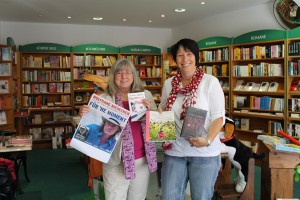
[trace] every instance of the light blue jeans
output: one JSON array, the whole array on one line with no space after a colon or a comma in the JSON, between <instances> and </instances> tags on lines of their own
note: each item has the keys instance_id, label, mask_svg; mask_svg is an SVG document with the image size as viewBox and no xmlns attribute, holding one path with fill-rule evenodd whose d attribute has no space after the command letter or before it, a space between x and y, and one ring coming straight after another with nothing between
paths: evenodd
<instances>
[{"instance_id":1,"label":"light blue jeans","mask_svg":"<svg viewBox=\"0 0 300 200\"><path fill-rule=\"evenodd\" d=\"M181 157L169 156L165 154L164 157L162 169L162 194L163 200L185 200L185 192L188 180L190 182L191 196L192 200L208 200L212 199L214 190L214 186L221 164L220 156L210 157Z\"/></svg>"}]
</instances>

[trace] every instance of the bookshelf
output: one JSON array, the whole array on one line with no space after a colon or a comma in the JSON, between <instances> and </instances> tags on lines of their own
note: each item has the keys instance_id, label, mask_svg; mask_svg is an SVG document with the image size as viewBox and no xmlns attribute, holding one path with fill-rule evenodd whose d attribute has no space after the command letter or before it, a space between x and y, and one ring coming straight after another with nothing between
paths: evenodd
<instances>
[{"instance_id":1,"label":"bookshelf","mask_svg":"<svg viewBox=\"0 0 300 200\"><path fill-rule=\"evenodd\" d=\"M166 54L162 54L162 63L164 74L163 80L167 80L166 79L171 77L177 74L177 72L178 68L176 62L173 58L172 54L171 53L171 47L169 47L168 49L167 47L167 52Z\"/></svg>"},{"instance_id":2,"label":"bookshelf","mask_svg":"<svg viewBox=\"0 0 300 200\"><path fill-rule=\"evenodd\" d=\"M144 45L132 45L128 46L120 47L120 55L119 53L120 58L125 58L130 60L135 66L137 70L136 73L138 73L142 81L145 88L151 92L153 96L156 103L160 103L160 98L163 80L163 72L161 64L161 50L156 47Z\"/></svg>"},{"instance_id":3,"label":"bookshelf","mask_svg":"<svg viewBox=\"0 0 300 200\"><path fill-rule=\"evenodd\" d=\"M0 45L0 128L1 132L15 132L14 121L14 116L13 95L13 76L12 72L13 58L13 54L12 47L8 45Z\"/></svg>"},{"instance_id":4,"label":"bookshelf","mask_svg":"<svg viewBox=\"0 0 300 200\"><path fill-rule=\"evenodd\" d=\"M211 37L203 39L197 42L199 47L200 52L199 53L200 65L204 69L205 73L210 74L218 78L223 89L225 98L225 107L227 116L229 115L230 109L230 95L229 91L230 85L230 46L232 42L232 38L224 37L216 36L218 37Z\"/></svg>"},{"instance_id":5,"label":"bookshelf","mask_svg":"<svg viewBox=\"0 0 300 200\"><path fill-rule=\"evenodd\" d=\"M239 139L255 142L258 134L276 134L276 129L281 127L286 131L285 122L285 93L286 83L285 79L286 75L285 68L286 31L278 30L258 30L241 35L233 39L233 43L231 49L231 78L230 91L231 99L231 118L235 120L236 126L235 133ZM274 89L274 83L277 83L279 87Z\"/></svg>"},{"instance_id":6,"label":"bookshelf","mask_svg":"<svg viewBox=\"0 0 300 200\"><path fill-rule=\"evenodd\" d=\"M287 128L287 133L292 136L298 139L300 138L300 84L299 86L300 78L300 36L299 31L300 33L300 27L292 30L288 31L287 42L287 53L286 66L287 72L286 70L287 76L287 99L286 103L287 113L287 120L286 124Z\"/></svg>"},{"instance_id":7,"label":"bookshelf","mask_svg":"<svg viewBox=\"0 0 300 200\"><path fill-rule=\"evenodd\" d=\"M73 102L74 115L76 115L78 110L82 105L87 104L90 97L94 91L93 82L82 79L82 74L85 73L93 74L103 76L108 76L109 70L118 57L119 48L108 45L102 44L83 44L81 45L71 47L72 56L73 60L72 64L73 68L73 81L74 91L73 89L74 95L74 104Z\"/></svg>"},{"instance_id":8,"label":"bookshelf","mask_svg":"<svg viewBox=\"0 0 300 200\"><path fill-rule=\"evenodd\" d=\"M70 47L64 45L53 43L35 43L19 46L21 65L21 108L27 110L28 116L23 125L23 134L31 134L33 137L33 142L34 148L44 148L52 146L52 136L62 136L66 133L72 132L70 117L72 113L72 103L71 99L73 98L71 83L72 77L71 69Z\"/></svg>"}]
</instances>

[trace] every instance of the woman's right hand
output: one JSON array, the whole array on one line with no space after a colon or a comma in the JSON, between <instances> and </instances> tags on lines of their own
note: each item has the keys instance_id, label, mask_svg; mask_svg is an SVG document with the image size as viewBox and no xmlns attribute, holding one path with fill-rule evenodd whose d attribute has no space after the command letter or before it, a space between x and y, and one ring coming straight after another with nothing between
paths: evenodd
<instances>
[{"instance_id":1,"label":"woman's right hand","mask_svg":"<svg viewBox=\"0 0 300 200\"><path fill-rule=\"evenodd\" d=\"M87 105L83 105L79 110L79 114L81 117L90 111L90 107Z\"/></svg>"},{"instance_id":2,"label":"woman's right hand","mask_svg":"<svg viewBox=\"0 0 300 200\"><path fill-rule=\"evenodd\" d=\"M157 108L159 109L157 110L161 115L164 110L161 108Z\"/></svg>"}]
</instances>

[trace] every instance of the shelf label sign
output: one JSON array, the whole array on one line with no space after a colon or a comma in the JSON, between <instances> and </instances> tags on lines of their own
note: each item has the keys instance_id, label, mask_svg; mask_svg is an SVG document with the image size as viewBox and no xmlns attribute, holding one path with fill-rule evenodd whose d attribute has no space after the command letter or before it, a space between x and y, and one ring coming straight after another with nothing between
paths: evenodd
<instances>
[{"instance_id":1,"label":"shelf label sign","mask_svg":"<svg viewBox=\"0 0 300 200\"><path fill-rule=\"evenodd\" d=\"M211 37L203 39L197 42L199 48L201 49L206 48L217 47L231 45L232 41L232 38L225 37L221 37L219 36L217 37Z\"/></svg>"},{"instance_id":2,"label":"shelf label sign","mask_svg":"<svg viewBox=\"0 0 300 200\"><path fill-rule=\"evenodd\" d=\"M132 45L130 46L121 47L120 49L120 53L132 53L149 54L161 54L161 50L159 48L151 46L145 45Z\"/></svg>"},{"instance_id":3,"label":"shelf label sign","mask_svg":"<svg viewBox=\"0 0 300 200\"><path fill-rule=\"evenodd\" d=\"M287 34L288 33L284 30L260 30L258 31L254 31L247 33L241 35L233 39L233 44L239 44L257 42L263 42L275 40L282 40L286 38Z\"/></svg>"},{"instance_id":4,"label":"shelf label sign","mask_svg":"<svg viewBox=\"0 0 300 200\"><path fill-rule=\"evenodd\" d=\"M34 43L32 44L24 45L20 45L19 49L21 53L22 52L45 52L47 53L52 52L69 53L70 53L70 47L68 46L63 45L54 43Z\"/></svg>"},{"instance_id":5,"label":"shelf label sign","mask_svg":"<svg viewBox=\"0 0 300 200\"><path fill-rule=\"evenodd\" d=\"M119 49L116 47L114 47L109 45L101 44L84 44L82 45L72 46L71 48L71 52L82 53L119 53Z\"/></svg>"}]
</instances>

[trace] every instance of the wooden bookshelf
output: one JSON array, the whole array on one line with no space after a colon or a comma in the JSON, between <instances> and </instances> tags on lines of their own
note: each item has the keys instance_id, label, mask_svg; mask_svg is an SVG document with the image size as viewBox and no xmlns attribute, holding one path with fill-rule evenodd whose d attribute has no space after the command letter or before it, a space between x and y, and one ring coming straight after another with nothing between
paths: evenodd
<instances>
[{"instance_id":1,"label":"wooden bookshelf","mask_svg":"<svg viewBox=\"0 0 300 200\"><path fill-rule=\"evenodd\" d=\"M36 43L25 45L19 47L21 63L21 108L27 110L28 116L23 125L23 133L33 135L33 148L43 148L52 146L52 137L60 135L63 137L66 133L73 132L70 119L72 112L73 101L73 91L71 86L72 80L70 51L70 47L64 45L53 43Z\"/></svg>"},{"instance_id":2,"label":"wooden bookshelf","mask_svg":"<svg viewBox=\"0 0 300 200\"><path fill-rule=\"evenodd\" d=\"M73 102L74 115L76 115L79 108L83 105L88 103L90 97L94 91L94 84L92 81L88 81L83 79L82 74L87 73L95 75L104 76L108 76L110 68L117 59L118 58L119 48L108 45L102 44L84 44L80 45L71 47L72 57L73 62L72 63L73 75L74 97Z\"/></svg>"},{"instance_id":3,"label":"wooden bookshelf","mask_svg":"<svg viewBox=\"0 0 300 200\"><path fill-rule=\"evenodd\" d=\"M200 66L204 69L205 73L212 75L218 78L223 89L225 98L225 107L227 116L229 116L230 110L230 95L229 91L230 85L230 54L231 48L232 38L222 37L210 37L201 40L197 42L200 50L199 54L199 58Z\"/></svg>"},{"instance_id":4,"label":"wooden bookshelf","mask_svg":"<svg viewBox=\"0 0 300 200\"><path fill-rule=\"evenodd\" d=\"M287 81L286 86L287 84L287 100L285 105L287 109L287 119L286 121L287 133L292 136L299 139L300 137L300 80L300 36L299 31L300 33L300 28L296 28L288 32L286 53L287 52L286 66Z\"/></svg>"},{"instance_id":5,"label":"wooden bookshelf","mask_svg":"<svg viewBox=\"0 0 300 200\"><path fill-rule=\"evenodd\" d=\"M161 60L161 50L156 47L144 45L132 45L128 46L120 47L120 52L119 57L129 59L135 66L137 70L136 73L138 73L140 78L143 83L144 87L151 92L155 100L155 102L159 103L160 99L163 81L163 72Z\"/></svg>"},{"instance_id":6,"label":"wooden bookshelf","mask_svg":"<svg viewBox=\"0 0 300 200\"><path fill-rule=\"evenodd\" d=\"M13 54L12 47L8 45L0 45L0 127L1 133L4 132L15 132L14 121L13 89L13 74L12 70L13 60Z\"/></svg>"},{"instance_id":7,"label":"wooden bookshelf","mask_svg":"<svg viewBox=\"0 0 300 200\"><path fill-rule=\"evenodd\" d=\"M257 134L276 134L275 130L281 126L286 131L285 120L285 116L286 110L284 105L286 84L285 79L286 75L285 66L286 31L276 30L260 30L243 34L233 39L233 43L231 49L231 70L230 74L231 78L230 90L231 102L231 118L235 120L236 126L235 134L241 139L256 142ZM269 87L272 82L278 83L278 88L274 91L269 91Z\"/></svg>"}]
</instances>

